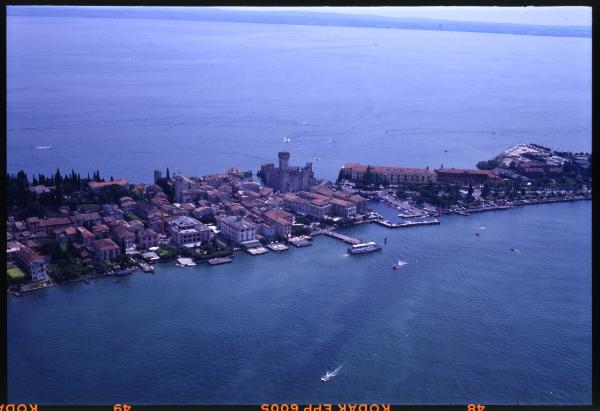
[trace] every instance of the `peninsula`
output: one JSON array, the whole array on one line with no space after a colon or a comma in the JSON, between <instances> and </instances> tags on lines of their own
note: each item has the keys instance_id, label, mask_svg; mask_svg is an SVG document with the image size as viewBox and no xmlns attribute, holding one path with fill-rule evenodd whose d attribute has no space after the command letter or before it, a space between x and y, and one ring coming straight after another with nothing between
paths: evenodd
<instances>
[{"instance_id":1,"label":"peninsula","mask_svg":"<svg viewBox=\"0 0 600 411\"><path fill-rule=\"evenodd\" d=\"M262 164L255 180L252 172L229 168L222 173L197 177L155 170L152 184L132 184L123 179L103 179L98 170L84 178L74 171L64 176L58 169L52 176L39 175L29 178L24 171L7 175L7 260L8 292L14 294L71 281L87 281L100 276L129 274L138 268L151 273L155 262L175 260L183 267L205 262L216 264L231 262L235 251L244 250L253 255L286 251L289 244L299 247L310 245L313 236L321 234L330 236L355 246L364 241L339 233L337 229L363 223L376 223L386 228L399 228L441 223L436 217L451 213L465 215L469 213L505 209L534 203L591 199L591 153L558 152L536 144L523 144L509 148L490 160L478 162L476 169L439 168L435 170L354 163L343 164L336 182L315 178L311 162L301 166L290 166L290 152L279 152L277 167L274 163ZM383 202L399 211L400 222L390 222L369 208L369 200ZM359 249L378 248L367 243L359 245Z\"/></svg>"}]
</instances>

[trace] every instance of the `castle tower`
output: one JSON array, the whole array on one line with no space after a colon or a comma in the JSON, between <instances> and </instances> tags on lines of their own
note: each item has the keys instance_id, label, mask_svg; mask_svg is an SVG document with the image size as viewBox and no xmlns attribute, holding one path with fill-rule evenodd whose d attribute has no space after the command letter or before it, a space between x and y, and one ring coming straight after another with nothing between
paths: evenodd
<instances>
[{"instance_id":1,"label":"castle tower","mask_svg":"<svg viewBox=\"0 0 600 411\"><path fill-rule=\"evenodd\" d=\"M174 179L174 187L175 201L180 202L181 202L182 195L182 191L184 188L184 180L183 176L181 172L179 172L175 174Z\"/></svg>"},{"instance_id":2,"label":"castle tower","mask_svg":"<svg viewBox=\"0 0 600 411\"><path fill-rule=\"evenodd\" d=\"M162 177L162 172L160 170L156 169L155 171L154 169L154 183L157 184Z\"/></svg>"},{"instance_id":3,"label":"castle tower","mask_svg":"<svg viewBox=\"0 0 600 411\"><path fill-rule=\"evenodd\" d=\"M279 163L279 168L282 170L287 170L289 165L289 159L290 155L289 152L280 152L278 153Z\"/></svg>"}]
</instances>

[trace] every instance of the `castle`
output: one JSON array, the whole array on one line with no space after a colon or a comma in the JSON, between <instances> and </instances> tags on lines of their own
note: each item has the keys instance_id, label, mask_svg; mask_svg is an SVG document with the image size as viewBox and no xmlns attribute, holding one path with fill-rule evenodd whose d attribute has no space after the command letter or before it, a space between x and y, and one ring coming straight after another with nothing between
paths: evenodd
<instances>
[{"instance_id":1,"label":"castle","mask_svg":"<svg viewBox=\"0 0 600 411\"><path fill-rule=\"evenodd\" d=\"M263 164L258 174L263 180L265 185L271 188L275 191L286 192L309 191L311 187L315 185L315 180L312 168L312 163L308 162L304 167L289 167L289 152L278 152L279 163L279 167L275 168L273 163Z\"/></svg>"}]
</instances>

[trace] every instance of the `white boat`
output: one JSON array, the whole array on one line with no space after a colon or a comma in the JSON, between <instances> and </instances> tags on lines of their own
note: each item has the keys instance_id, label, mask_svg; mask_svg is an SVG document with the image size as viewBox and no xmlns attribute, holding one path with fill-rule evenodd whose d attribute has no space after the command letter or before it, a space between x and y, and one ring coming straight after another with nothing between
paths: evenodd
<instances>
[{"instance_id":1,"label":"white boat","mask_svg":"<svg viewBox=\"0 0 600 411\"><path fill-rule=\"evenodd\" d=\"M351 254L359 254L372 252L381 250L383 246L372 241L370 241L370 242L358 244L353 245L348 248L348 253Z\"/></svg>"},{"instance_id":2,"label":"white boat","mask_svg":"<svg viewBox=\"0 0 600 411\"><path fill-rule=\"evenodd\" d=\"M395 270L399 269L400 268L404 265L407 264L406 262L399 260L391 266Z\"/></svg>"},{"instance_id":3,"label":"white boat","mask_svg":"<svg viewBox=\"0 0 600 411\"><path fill-rule=\"evenodd\" d=\"M334 377L335 377L335 374L332 372L327 371L325 375L322 378L321 376L321 381L325 382L328 381Z\"/></svg>"},{"instance_id":4,"label":"white boat","mask_svg":"<svg viewBox=\"0 0 600 411\"><path fill-rule=\"evenodd\" d=\"M321 381L325 382L330 380L337 375L339 371L343 368L343 364L341 365L333 371L326 371L326 373L325 375L321 377Z\"/></svg>"},{"instance_id":5,"label":"white boat","mask_svg":"<svg viewBox=\"0 0 600 411\"><path fill-rule=\"evenodd\" d=\"M196 264L191 258L187 258L179 257L181 258L177 258L177 263L184 267L187 267L196 266Z\"/></svg>"}]
</instances>

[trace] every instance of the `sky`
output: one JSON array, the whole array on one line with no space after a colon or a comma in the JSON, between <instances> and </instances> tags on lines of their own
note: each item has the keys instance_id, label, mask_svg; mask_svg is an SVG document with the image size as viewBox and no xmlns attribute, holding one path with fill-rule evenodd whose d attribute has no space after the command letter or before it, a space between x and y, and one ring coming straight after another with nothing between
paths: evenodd
<instances>
[{"instance_id":1,"label":"sky","mask_svg":"<svg viewBox=\"0 0 600 411\"><path fill-rule=\"evenodd\" d=\"M522 24L573 26L591 26L592 20L592 7L571 6L557 7L497 7L451 6L441 7L436 7L225 7L229 9L267 11L306 11L344 13L393 17L415 17L467 21Z\"/></svg>"}]
</instances>

